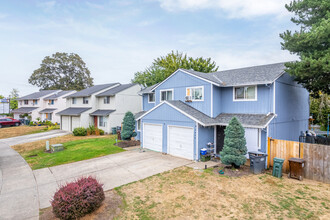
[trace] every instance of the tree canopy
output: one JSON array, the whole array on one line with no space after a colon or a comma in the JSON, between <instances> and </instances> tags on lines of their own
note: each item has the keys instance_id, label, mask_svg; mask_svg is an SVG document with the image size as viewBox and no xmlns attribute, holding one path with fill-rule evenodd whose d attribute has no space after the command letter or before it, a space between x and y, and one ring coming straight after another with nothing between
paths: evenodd
<instances>
[{"instance_id":1,"label":"tree canopy","mask_svg":"<svg viewBox=\"0 0 330 220\"><path fill-rule=\"evenodd\" d=\"M288 11L294 13L295 16L291 18L291 21L300 27L300 31L293 31L288 30L279 36L284 40L281 44L283 49L290 51L291 53L299 56L300 60L298 61L286 63L287 71L290 74L309 91L312 92L312 96L318 96L319 91L326 94L330 94L330 68L329 64L330 60L330 51L329 47L330 39L330 1L326 0L295 0L288 4L285 5Z\"/></svg>"},{"instance_id":2,"label":"tree canopy","mask_svg":"<svg viewBox=\"0 0 330 220\"><path fill-rule=\"evenodd\" d=\"M10 109L17 109L18 107L18 102L17 100L19 96L19 91L17 89L13 88L10 94Z\"/></svg>"},{"instance_id":3,"label":"tree canopy","mask_svg":"<svg viewBox=\"0 0 330 220\"><path fill-rule=\"evenodd\" d=\"M189 57L181 52L176 51L176 52L173 51L165 56L158 57L154 60L151 66L147 67L144 71L136 72L134 78L132 82L140 84L146 86L150 86L155 84L164 80L179 68L187 69L191 69L196 71L208 73L217 71L218 67L214 61L211 61L211 58L206 58L201 57L195 58Z\"/></svg>"},{"instance_id":4,"label":"tree canopy","mask_svg":"<svg viewBox=\"0 0 330 220\"><path fill-rule=\"evenodd\" d=\"M43 89L51 89L74 90L80 90L84 89L93 85L93 79L85 63L78 54L70 53L61 53L57 52L51 56L46 56L42 61L40 68L36 69L30 77L29 79L29 83L37 86Z\"/></svg>"}]
</instances>

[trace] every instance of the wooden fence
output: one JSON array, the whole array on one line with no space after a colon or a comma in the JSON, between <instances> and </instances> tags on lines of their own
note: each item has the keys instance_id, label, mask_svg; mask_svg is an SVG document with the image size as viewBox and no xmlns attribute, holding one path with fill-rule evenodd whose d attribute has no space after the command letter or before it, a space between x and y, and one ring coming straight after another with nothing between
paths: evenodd
<instances>
[{"instance_id":1,"label":"wooden fence","mask_svg":"<svg viewBox=\"0 0 330 220\"><path fill-rule=\"evenodd\" d=\"M288 160L292 157L301 158L305 160L305 165L304 170L305 174L305 178L323 182L330 183L330 146L326 145L313 144L282 140L268 138L268 167L273 166L273 161L274 157L277 157L285 159L283 166L283 172L287 173L289 170L289 164Z\"/></svg>"}]
</instances>

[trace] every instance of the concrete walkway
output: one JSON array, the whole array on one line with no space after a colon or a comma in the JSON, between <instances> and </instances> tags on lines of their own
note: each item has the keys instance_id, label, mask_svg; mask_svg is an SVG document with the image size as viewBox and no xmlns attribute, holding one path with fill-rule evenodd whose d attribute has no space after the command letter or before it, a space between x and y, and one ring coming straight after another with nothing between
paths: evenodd
<instances>
[{"instance_id":1,"label":"concrete walkway","mask_svg":"<svg viewBox=\"0 0 330 220\"><path fill-rule=\"evenodd\" d=\"M44 139L48 139L54 137L67 134L66 132L58 131L53 131L42 133L5 139L0 139L0 219L13 219L17 220L24 219L39 219L39 208L45 208L50 206L50 201L55 192L60 186L77 178L84 176L92 176L97 178L100 182L104 184L104 191L163 172L178 167L193 163L192 161L150 151L140 153L139 149L135 149L116 154L68 164L47 168L40 169L32 171L27 163L17 152L9 147L12 145Z\"/></svg>"},{"instance_id":2,"label":"concrete walkway","mask_svg":"<svg viewBox=\"0 0 330 220\"><path fill-rule=\"evenodd\" d=\"M39 209L38 190L34 175L28 164L26 162L19 154L9 146L13 145L42 139L46 139L67 134L66 132L56 130L48 132L4 139L0 139L0 219L39 219Z\"/></svg>"}]
</instances>

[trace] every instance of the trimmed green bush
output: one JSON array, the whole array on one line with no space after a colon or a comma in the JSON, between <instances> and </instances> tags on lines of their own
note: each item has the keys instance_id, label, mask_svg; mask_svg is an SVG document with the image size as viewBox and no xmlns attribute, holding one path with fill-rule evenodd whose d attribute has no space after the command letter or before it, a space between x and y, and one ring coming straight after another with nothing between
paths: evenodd
<instances>
[{"instance_id":1,"label":"trimmed green bush","mask_svg":"<svg viewBox=\"0 0 330 220\"><path fill-rule=\"evenodd\" d=\"M73 131L73 135L76 136L86 136L87 134L87 129L82 127L77 127L79 128L75 128Z\"/></svg>"},{"instance_id":2,"label":"trimmed green bush","mask_svg":"<svg viewBox=\"0 0 330 220\"><path fill-rule=\"evenodd\" d=\"M100 135L104 135L105 132L103 131L105 130L99 129L99 133Z\"/></svg>"}]
</instances>

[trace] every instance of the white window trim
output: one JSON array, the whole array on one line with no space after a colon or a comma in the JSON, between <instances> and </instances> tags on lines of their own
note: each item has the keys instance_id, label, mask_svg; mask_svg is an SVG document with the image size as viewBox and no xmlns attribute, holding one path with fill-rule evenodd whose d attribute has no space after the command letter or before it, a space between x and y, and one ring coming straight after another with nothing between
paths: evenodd
<instances>
[{"instance_id":1,"label":"white window trim","mask_svg":"<svg viewBox=\"0 0 330 220\"><path fill-rule=\"evenodd\" d=\"M141 119L140 119L138 120L137 121L137 131L141 131L141 122L142 124ZM140 123L140 129L139 126L139 121Z\"/></svg>"},{"instance_id":2,"label":"white window trim","mask_svg":"<svg viewBox=\"0 0 330 220\"><path fill-rule=\"evenodd\" d=\"M161 98L161 93L164 91L172 91L172 100L174 100L174 89L163 89L165 90L160 90L160 102L162 102L166 101L168 100L164 100L162 101Z\"/></svg>"},{"instance_id":3,"label":"white window trim","mask_svg":"<svg viewBox=\"0 0 330 220\"><path fill-rule=\"evenodd\" d=\"M155 98L156 100L155 93L148 93L148 99L148 103L155 103ZM154 102L150 101L150 95L149 97L150 94L154 94L154 101L152 101Z\"/></svg>"},{"instance_id":4,"label":"white window trim","mask_svg":"<svg viewBox=\"0 0 330 220\"><path fill-rule=\"evenodd\" d=\"M186 87L186 97L187 95L187 91L188 89L192 89L195 88L194 89L198 88L202 88L202 99L201 100L197 100L192 98L192 102L193 101L196 102L200 101L204 101L204 86L194 86L196 87ZM192 93L191 96L192 97Z\"/></svg>"},{"instance_id":5,"label":"white window trim","mask_svg":"<svg viewBox=\"0 0 330 220\"><path fill-rule=\"evenodd\" d=\"M247 86L239 86L233 87L233 101L236 102L253 101L257 101L257 85L251 85ZM255 99L236 99L235 96L235 88L248 87L250 86L254 86L255 88Z\"/></svg>"}]
</instances>

